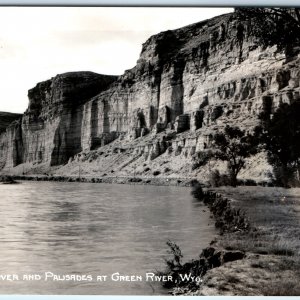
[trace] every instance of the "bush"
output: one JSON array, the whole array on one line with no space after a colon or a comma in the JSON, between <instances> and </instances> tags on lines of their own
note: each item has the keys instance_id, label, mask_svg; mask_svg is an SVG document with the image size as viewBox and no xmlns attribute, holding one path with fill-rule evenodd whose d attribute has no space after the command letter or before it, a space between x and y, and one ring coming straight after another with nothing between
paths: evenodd
<instances>
[{"instance_id":1,"label":"bush","mask_svg":"<svg viewBox=\"0 0 300 300\"><path fill-rule=\"evenodd\" d=\"M220 185L220 178L221 178L219 170L215 170L211 171L211 172L209 176L209 184L213 187L219 187Z\"/></svg>"},{"instance_id":2,"label":"bush","mask_svg":"<svg viewBox=\"0 0 300 300\"><path fill-rule=\"evenodd\" d=\"M280 186L287 187L288 185L288 183L293 176L293 171L288 169L283 166L274 166L273 169L273 174L274 178L273 179L274 183L276 186Z\"/></svg>"},{"instance_id":3,"label":"bush","mask_svg":"<svg viewBox=\"0 0 300 300\"><path fill-rule=\"evenodd\" d=\"M0 182L7 183L15 183L15 181L12 176L6 175L2 175L4 176L0 176Z\"/></svg>"},{"instance_id":4,"label":"bush","mask_svg":"<svg viewBox=\"0 0 300 300\"><path fill-rule=\"evenodd\" d=\"M144 181L140 178L134 177L135 178L131 178L127 181L134 183L140 182Z\"/></svg>"},{"instance_id":5,"label":"bush","mask_svg":"<svg viewBox=\"0 0 300 300\"><path fill-rule=\"evenodd\" d=\"M161 172L157 170L158 171L154 171L153 174L154 176L158 176Z\"/></svg>"},{"instance_id":6,"label":"bush","mask_svg":"<svg viewBox=\"0 0 300 300\"><path fill-rule=\"evenodd\" d=\"M182 260L183 256L181 250L178 245L173 242L169 240L166 243L169 248L168 252L171 256L170 258L166 259L165 258L166 268L164 271L160 272L156 272L157 275L162 276L171 276L172 280L163 281L161 282L163 287L168 288L173 288L177 286L179 286L181 281L179 276L181 275L184 270L183 269Z\"/></svg>"},{"instance_id":7,"label":"bush","mask_svg":"<svg viewBox=\"0 0 300 300\"><path fill-rule=\"evenodd\" d=\"M204 199L205 195L202 188L200 184L198 183L199 184L194 184L193 188L192 189L191 194L195 199L202 200Z\"/></svg>"},{"instance_id":8,"label":"bush","mask_svg":"<svg viewBox=\"0 0 300 300\"><path fill-rule=\"evenodd\" d=\"M229 186L231 185L231 181L230 176L229 176L226 174L220 174L219 170L214 170L210 173L209 178L209 184L213 187L225 186Z\"/></svg>"},{"instance_id":9,"label":"bush","mask_svg":"<svg viewBox=\"0 0 300 300\"><path fill-rule=\"evenodd\" d=\"M169 240L166 243L169 248L169 249L168 253L172 255L170 259L166 260L167 265L170 271L171 270L177 269L177 268L182 266L182 260L183 256L181 250L177 244Z\"/></svg>"},{"instance_id":10,"label":"bush","mask_svg":"<svg viewBox=\"0 0 300 300\"><path fill-rule=\"evenodd\" d=\"M272 179L273 183L275 186L286 187L299 187L300 183L297 177L296 171L294 167L290 166L288 166L278 165L280 164L273 166L273 175Z\"/></svg>"},{"instance_id":11,"label":"bush","mask_svg":"<svg viewBox=\"0 0 300 300\"><path fill-rule=\"evenodd\" d=\"M246 186L257 186L257 182L255 180L249 179L247 179L243 181L243 184Z\"/></svg>"},{"instance_id":12,"label":"bush","mask_svg":"<svg viewBox=\"0 0 300 300\"><path fill-rule=\"evenodd\" d=\"M198 180L197 179L193 179L188 183L191 184L189 185L193 187L200 184Z\"/></svg>"}]
</instances>

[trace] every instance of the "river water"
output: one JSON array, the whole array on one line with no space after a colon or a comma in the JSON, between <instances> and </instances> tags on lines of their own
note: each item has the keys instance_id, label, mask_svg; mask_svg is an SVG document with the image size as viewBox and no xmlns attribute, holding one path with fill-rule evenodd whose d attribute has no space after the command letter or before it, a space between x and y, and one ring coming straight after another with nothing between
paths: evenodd
<instances>
[{"instance_id":1,"label":"river water","mask_svg":"<svg viewBox=\"0 0 300 300\"><path fill-rule=\"evenodd\" d=\"M164 269L165 264L164 259L169 257L166 243L169 239L179 245L183 253L185 261L197 257L203 248L207 246L215 233L213 222L209 217L208 209L190 196L190 188L154 186L55 182L24 182L16 185L0 185L0 294L97 294L102 295L113 294L142 295L164 294L168 292L157 282L146 278L146 273ZM129 281L119 280L115 273L122 275L136 275Z\"/></svg>"}]
</instances>

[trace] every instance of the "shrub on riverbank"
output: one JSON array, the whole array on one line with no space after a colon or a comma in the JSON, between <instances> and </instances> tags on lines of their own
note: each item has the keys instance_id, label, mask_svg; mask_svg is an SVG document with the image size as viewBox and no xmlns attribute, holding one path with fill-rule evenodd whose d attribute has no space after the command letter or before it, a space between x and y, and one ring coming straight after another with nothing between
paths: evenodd
<instances>
[{"instance_id":1,"label":"shrub on riverbank","mask_svg":"<svg viewBox=\"0 0 300 300\"><path fill-rule=\"evenodd\" d=\"M194 198L201 201L201 199L202 201L205 195L203 190L199 182L197 181L198 182L194 182L193 185L192 189L191 194Z\"/></svg>"},{"instance_id":2,"label":"shrub on riverbank","mask_svg":"<svg viewBox=\"0 0 300 300\"><path fill-rule=\"evenodd\" d=\"M245 213L238 209L231 207L230 201L227 199L222 197L218 194L210 191L204 192L200 184L195 184L191 192L195 199L200 200L204 202L204 204L208 205L215 218L215 227L219 229L223 233L226 231L232 232L237 231L248 231L250 228L250 224L248 220L245 215Z\"/></svg>"},{"instance_id":3,"label":"shrub on riverbank","mask_svg":"<svg viewBox=\"0 0 300 300\"><path fill-rule=\"evenodd\" d=\"M182 254L180 248L174 242L168 241L167 244L170 249L168 253L171 254L171 258L166 260L166 270L157 274L170 277L173 279L163 282L163 286L167 288L178 288L184 291L194 291L198 289L202 282L202 277L206 274L208 270L221 266L225 263L234 261L242 259L245 257L245 253L241 251L230 251L217 249L213 247L208 247L203 250L200 255L199 259L190 261L183 264L182 261Z\"/></svg>"},{"instance_id":4,"label":"shrub on riverbank","mask_svg":"<svg viewBox=\"0 0 300 300\"><path fill-rule=\"evenodd\" d=\"M0 176L0 182L6 184L11 184L18 183L13 179L14 178L8 175L4 175Z\"/></svg>"},{"instance_id":5,"label":"shrub on riverbank","mask_svg":"<svg viewBox=\"0 0 300 300\"><path fill-rule=\"evenodd\" d=\"M144 181L142 179L137 177L132 177L134 178L131 178L127 181L133 183L138 183Z\"/></svg>"},{"instance_id":6,"label":"shrub on riverbank","mask_svg":"<svg viewBox=\"0 0 300 300\"><path fill-rule=\"evenodd\" d=\"M219 170L214 170L210 173L209 178L209 183L211 187L229 186L231 185L230 179L228 175L226 174L220 174Z\"/></svg>"}]
</instances>

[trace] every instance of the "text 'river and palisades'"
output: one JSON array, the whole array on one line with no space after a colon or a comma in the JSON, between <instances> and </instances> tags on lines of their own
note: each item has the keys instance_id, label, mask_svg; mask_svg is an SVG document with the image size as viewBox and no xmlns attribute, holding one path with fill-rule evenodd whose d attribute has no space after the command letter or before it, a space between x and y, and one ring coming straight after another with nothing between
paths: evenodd
<instances>
[{"instance_id":1,"label":"text 'river and palisades'","mask_svg":"<svg viewBox=\"0 0 300 300\"><path fill-rule=\"evenodd\" d=\"M77 282L93 282L91 281L102 282L110 281L117 282L135 282L139 281L154 282L164 282L177 281L178 279L174 279L171 275L158 275L152 272L148 272L143 275L133 275L121 274L117 272L108 275L76 274L56 274L52 272L43 272L45 273L33 274L0 274L0 281L47 281L58 282L62 281ZM180 281L189 282L200 282L202 281L201 277L190 274L179 274L179 279Z\"/></svg>"}]
</instances>

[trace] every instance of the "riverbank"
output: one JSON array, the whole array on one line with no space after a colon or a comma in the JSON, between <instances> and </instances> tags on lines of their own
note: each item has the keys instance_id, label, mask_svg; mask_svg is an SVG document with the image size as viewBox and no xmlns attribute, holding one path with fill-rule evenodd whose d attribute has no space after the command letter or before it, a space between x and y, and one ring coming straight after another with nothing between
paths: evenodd
<instances>
[{"instance_id":1,"label":"riverbank","mask_svg":"<svg viewBox=\"0 0 300 300\"><path fill-rule=\"evenodd\" d=\"M164 186L194 186L198 182L198 178L193 176L179 177L143 176L104 176L86 175L82 176L74 175L67 176L61 175L50 175L46 173L42 174L39 173L30 175L26 174L22 175L14 174L10 174L0 173L0 177L7 177L11 178L15 180L40 181L74 182L102 183L130 184L134 184ZM265 181L260 181L258 182L246 180L239 180L239 185L244 186L270 186L270 183ZM204 183L200 183L203 187L208 186L208 182Z\"/></svg>"},{"instance_id":2,"label":"riverbank","mask_svg":"<svg viewBox=\"0 0 300 300\"><path fill-rule=\"evenodd\" d=\"M211 252L209 260L220 258L216 265L211 264L203 277L201 283L197 285L188 284L173 289L173 295L202 295L206 296L225 295L239 295L248 296L252 295L279 296L300 296L300 232L299 227L300 205L300 189L265 188L259 187L241 187L235 188L223 187L205 193L206 197L202 199L209 207L215 217L216 225L220 230L220 236L212 242L210 247L204 249L199 259L194 262L194 268L196 264L205 258L205 253ZM230 261L222 259L225 253L245 253ZM243 227L236 226L240 221Z\"/></svg>"},{"instance_id":3,"label":"riverbank","mask_svg":"<svg viewBox=\"0 0 300 300\"><path fill-rule=\"evenodd\" d=\"M86 176L82 177L74 176L58 176L42 175L38 174L36 175L9 175L9 177L17 181L17 180L22 181L22 180L31 181L46 181L69 182L80 182L97 183L101 183L132 184L138 184L142 185L147 184L147 185L168 186L193 186L197 180L194 178L173 178L151 177L120 177L114 176L116 177L110 176L102 177Z\"/></svg>"},{"instance_id":4,"label":"riverbank","mask_svg":"<svg viewBox=\"0 0 300 300\"><path fill-rule=\"evenodd\" d=\"M3 175L5 176L0 175L0 183L3 184L14 184L19 183L15 181L12 176Z\"/></svg>"}]
</instances>

